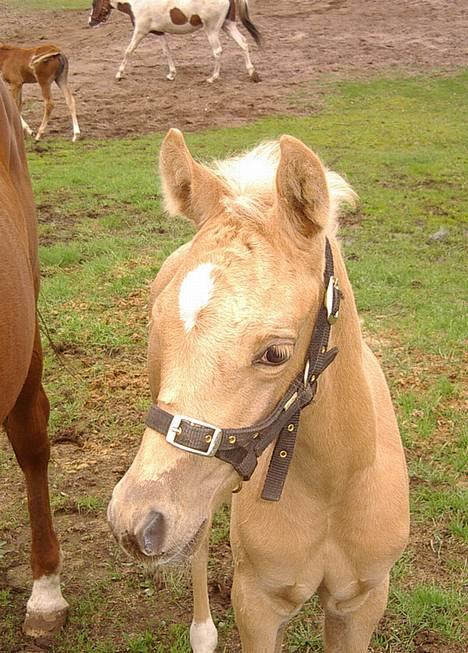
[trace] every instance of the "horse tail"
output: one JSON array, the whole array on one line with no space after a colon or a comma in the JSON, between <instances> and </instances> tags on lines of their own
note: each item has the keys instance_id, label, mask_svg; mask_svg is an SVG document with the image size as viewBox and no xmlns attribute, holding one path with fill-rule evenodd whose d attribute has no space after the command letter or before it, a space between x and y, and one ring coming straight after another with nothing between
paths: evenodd
<instances>
[{"instance_id":1,"label":"horse tail","mask_svg":"<svg viewBox=\"0 0 468 653\"><path fill-rule=\"evenodd\" d=\"M59 64L60 64L55 77L55 81L59 87L63 84L66 85L68 81L68 77L69 65L67 57L62 53L58 54Z\"/></svg>"},{"instance_id":2,"label":"horse tail","mask_svg":"<svg viewBox=\"0 0 468 653\"><path fill-rule=\"evenodd\" d=\"M234 1L239 14L240 19L242 23L246 29L250 34L255 41L259 47L261 44L261 37L259 32L257 28L250 19L248 5L248 0L234 0L230 0L232 5L232 3Z\"/></svg>"}]
</instances>

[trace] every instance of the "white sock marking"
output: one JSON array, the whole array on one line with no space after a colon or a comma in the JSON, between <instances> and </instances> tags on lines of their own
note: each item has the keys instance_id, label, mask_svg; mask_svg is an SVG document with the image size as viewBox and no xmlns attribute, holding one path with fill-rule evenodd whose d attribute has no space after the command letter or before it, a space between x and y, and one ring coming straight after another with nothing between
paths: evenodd
<instances>
[{"instance_id":1,"label":"white sock marking","mask_svg":"<svg viewBox=\"0 0 468 653\"><path fill-rule=\"evenodd\" d=\"M217 630L211 618L210 618L202 622L197 622L193 621L190 628L190 642L193 652L194 653L214 653L217 645L218 637Z\"/></svg>"},{"instance_id":2,"label":"white sock marking","mask_svg":"<svg viewBox=\"0 0 468 653\"><path fill-rule=\"evenodd\" d=\"M27 604L27 613L33 612L50 613L68 608L68 604L62 596L60 585L60 578L59 574L52 574L49 576L42 576L41 578L34 580L32 592Z\"/></svg>"},{"instance_id":3,"label":"white sock marking","mask_svg":"<svg viewBox=\"0 0 468 653\"><path fill-rule=\"evenodd\" d=\"M187 274L181 285L179 295L179 306L180 316L186 332L190 332L196 324L196 320L200 310L206 307L212 296L214 285L214 280L212 276L212 272L215 266L211 263L203 263Z\"/></svg>"}]
</instances>

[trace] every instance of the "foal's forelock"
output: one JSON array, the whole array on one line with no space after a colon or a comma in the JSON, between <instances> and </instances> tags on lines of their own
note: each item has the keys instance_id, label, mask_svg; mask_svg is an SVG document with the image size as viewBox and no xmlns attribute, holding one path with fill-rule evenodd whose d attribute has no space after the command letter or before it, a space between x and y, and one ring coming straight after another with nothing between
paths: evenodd
<instances>
[{"instance_id":1,"label":"foal's forelock","mask_svg":"<svg viewBox=\"0 0 468 653\"><path fill-rule=\"evenodd\" d=\"M237 208L251 217L261 218L266 207L270 207L274 204L275 192L275 182L280 156L280 147L277 141L268 141L241 155L227 159L214 161L211 166L213 170L231 191L232 196L226 203L228 209L232 207ZM326 169L326 177L330 199L330 219L329 223L330 231L334 231L336 227L335 221L343 204L355 205L357 199L357 195L346 181L335 172Z\"/></svg>"}]
</instances>

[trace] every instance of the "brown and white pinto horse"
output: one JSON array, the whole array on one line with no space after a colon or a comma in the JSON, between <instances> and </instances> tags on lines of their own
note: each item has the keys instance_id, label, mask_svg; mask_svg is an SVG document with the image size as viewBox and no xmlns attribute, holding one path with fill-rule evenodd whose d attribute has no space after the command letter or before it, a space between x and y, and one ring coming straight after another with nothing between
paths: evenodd
<instances>
[{"instance_id":1,"label":"brown and white pinto horse","mask_svg":"<svg viewBox=\"0 0 468 653\"><path fill-rule=\"evenodd\" d=\"M189 34L203 27L211 47L215 61L214 71L207 81L211 83L220 77L220 59L222 51L219 35L221 29L227 33L242 49L247 70L251 80L255 82L259 82L259 77L251 61L247 41L238 29L236 22L236 12L238 12L241 22L257 43L260 44L260 34L249 18L248 0L128 0L124 2L113 0L93 0L93 5L89 19L89 25L93 27L103 23L108 19L113 7L129 15L134 27L133 35L122 62L116 75L116 79L120 80L124 72L128 58L145 36L151 33L162 37L163 51L167 58L169 67L168 80L175 79L176 69L170 52L166 34Z\"/></svg>"},{"instance_id":2,"label":"brown and white pinto horse","mask_svg":"<svg viewBox=\"0 0 468 653\"><path fill-rule=\"evenodd\" d=\"M24 83L39 83L44 103L44 112L42 121L34 140L39 140L46 128L54 106L52 101L51 86L54 81L62 92L71 115L73 127L73 143L80 137L80 130L76 113L75 101L68 85L68 74L69 66L68 59L56 45L48 44L25 48L0 43L0 70L5 81L9 83L15 101L21 114L22 104L22 88ZM21 116L23 128L27 134L31 136L32 130Z\"/></svg>"},{"instance_id":3,"label":"brown and white pinto horse","mask_svg":"<svg viewBox=\"0 0 468 653\"><path fill-rule=\"evenodd\" d=\"M61 593L59 578L60 564L60 548L53 528L49 501L47 473L49 455L49 444L47 434L49 403L41 383L42 369L42 352L36 312L36 305L39 288L39 272L35 210L25 154L19 114L3 82L0 79L0 424L4 424L9 439L25 476L32 536L31 558L34 589L28 602L24 629L27 635L40 637L49 635L63 624L68 606Z\"/></svg>"},{"instance_id":4,"label":"brown and white pinto horse","mask_svg":"<svg viewBox=\"0 0 468 653\"><path fill-rule=\"evenodd\" d=\"M116 538L132 554L153 564L171 564L193 553L194 616L191 628L191 643L195 653L213 653L218 637L210 614L207 589L207 533L215 509L238 487L240 477L251 479L232 497L231 540L235 566L232 599L244 653L279 653L285 625L311 595L317 591L325 612L325 652L330 653L364 653L387 602L389 571L405 547L409 531L408 488L405 459L390 396L380 365L364 342L353 294L336 236L336 216L341 202L353 200L354 193L339 175L325 170L317 156L302 143L290 136L209 168L194 161L179 130L171 130L163 143L159 162L168 211L188 216L199 227L194 239L169 256L152 286L148 365L153 400L141 446L129 470L114 489L107 516ZM278 419L284 426L276 446L270 435ZM287 463L290 469L280 497Z\"/></svg>"}]
</instances>

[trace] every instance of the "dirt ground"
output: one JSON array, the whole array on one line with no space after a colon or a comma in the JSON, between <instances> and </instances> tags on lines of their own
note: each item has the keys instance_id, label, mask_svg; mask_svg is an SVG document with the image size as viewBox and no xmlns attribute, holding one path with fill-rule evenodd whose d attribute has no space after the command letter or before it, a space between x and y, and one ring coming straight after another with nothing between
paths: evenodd
<instances>
[{"instance_id":1,"label":"dirt ground","mask_svg":"<svg viewBox=\"0 0 468 653\"><path fill-rule=\"evenodd\" d=\"M222 39L224 50L220 80L211 86L205 81L213 67L210 48L203 34L172 38L172 48L178 71L175 82L165 81L166 66L157 37L148 37L133 56L121 83L113 79L132 32L128 17L115 11L107 24L94 30L87 27L88 11L20 12L5 8L0 0L0 41L22 44L49 41L61 46L70 59L70 82L76 97L82 133L85 138L109 138L144 134L176 126L186 131L233 125L276 113L300 113L302 109L295 97L307 92L309 108L316 93L319 106L326 82L384 73L452 70L467 63L466 41L468 8L463 0L251 0L251 17L263 35L264 45L260 51L250 40L252 57L263 81L258 84L249 82L239 48L224 35ZM190 604L170 600L171 589L161 589L149 615L141 600L150 590L112 542L103 516L110 489L130 465L138 443L136 436L132 445L98 440L106 425L99 412L105 387L114 396L116 414L123 427L133 426L133 432L140 431L141 412L135 407L136 399L148 394L143 351L140 360L111 360L104 371L90 381L88 413L73 429L54 432L50 473L52 491L56 496L55 521L65 555L64 581L67 597L85 597L92 583L108 576L109 566L116 563L123 577L115 581L116 590L135 582L135 590L125 594L125 606L116 607L118 601L109 589L110 616L97 623L93 636L111 636L115 629L111 619L117 608L127 619L125 627L141 632L157 621L170 618L183 624L190 621ZM30 536L25 507L23 481L19 471L13 480L10 473L0 482L1 505L4 528L0 528L0 590L12 590L17 611L15 627L18 633L30 585L30 571L27 563ZM230 557L228 544L221 542L213 552L214 563L210 587L214 612L223 615L229 607ZM25 117L32 126L37 126L42 112L38 89L32 86L25 91ZM63 136L70 128L64 102L56 89L56 112L48 133ZM422 632L417 653L456 652L458 648L441 648ZM0 469L14 466L13 455L4 437L0 439ZM0 652L43 650L19 638L16 646L3 646L0 627ZM135 312L143 316L146 294L134 294ZM102 503L81 506L73 497L95 495ZM79 366L86 367L85 355L69 350L63 355L80 360ZM433 556L427 544L419 548L421 558ZM240 650L237 639L227 643L231 652ZM99 463L106 459L105 470Z\"/></svg>"},{"instance_id":2,"label":"dirt ground","mask_svg":"<svg viewBox=\"0 0 468 653\"><path fill-rule=\"evenodd\" d=\"M262 80L259 84L251 83L246 73L240 49L228 36L222 35L223 55L220 79L212 86L205 81L213 67L211 50L202 31L190 36L171 37L171 47L177 67L176 81L166 81L167 66L156 36L149 35L132 56L123 81L117 82L114 77L132 33L129 17L115 10L105 25L92 29L87 26L88 11L26 13L0 7L0 41L22 44L51 41L62 47L70 62L70 81L76 96L79 118L84 137L100 138L133 135L165 130L172 126L187 130L237 124L275 113L301 113L293 96L306 88L309 96L320 95L319 82L392 71L416 71L429 68L445 70L467 63L466 37L468 24L466 3L460 0L282 0L251 0L251 17L263 36L264 45L260 50L248 36L252 57ZM38 88L25 89L26 104L25 115L33 126L39 123L41 112ZM50 133L64 134L70 126L63 99L56 102L56 116L50 127Z\"/></svg>"}]
</instances>

